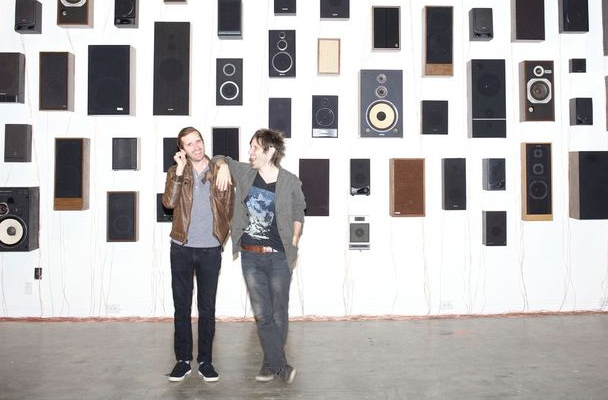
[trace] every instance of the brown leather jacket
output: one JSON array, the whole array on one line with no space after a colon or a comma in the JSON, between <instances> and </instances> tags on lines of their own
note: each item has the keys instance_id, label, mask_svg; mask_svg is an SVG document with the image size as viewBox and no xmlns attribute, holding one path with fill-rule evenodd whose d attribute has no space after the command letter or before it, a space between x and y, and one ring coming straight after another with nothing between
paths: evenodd
<instances>
[{"instance_id":1,"label":"brown leather jacket","mask_svg":"<svg viewBox=\"0 0 608 400\"><path fill-rule=\"evenodd\" d=\"M165 207L169 209L173 209L173 214L172 229L170 235L171 238L182 243L187 243L187 237L190 220L193 199L192 168L190 161L188 161L181 176L176 175L176 165L171 166L167 173L164 193L162 198L162 202ZM211 207L213 215L213 233L223 247L228 235L233 214L234 194L234 189L232 186L225 191L220 191L215 188L215 180L218 169L213 162L209 159L209 168L205 176L210 182Z\"/></svg>"}]
</instances>

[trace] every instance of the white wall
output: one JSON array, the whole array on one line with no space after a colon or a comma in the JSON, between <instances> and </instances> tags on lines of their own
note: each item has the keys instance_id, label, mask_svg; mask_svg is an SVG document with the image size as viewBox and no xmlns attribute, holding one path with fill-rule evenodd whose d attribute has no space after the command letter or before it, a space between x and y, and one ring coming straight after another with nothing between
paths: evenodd
<instances>
[{"instance_id":1,"label":"white wall","mask_svg":"<svg viewBox=\"0 0 608 400\"><path fill-rule=\"evenodd\" d=\"M546 41L535 43L511 43L509 2L504 0L395 0L373 1L351 0L350 20L319 20L319 1L298 1L297 16L274 16L271 0L243 0L243 40L220 40L216 34L216 1L189 0L187 5L166 5L160 0L140 0L140 29L117 29L113 24L113 0L95 0L94 29L68 29L56 27L56 1L43 0L43 34L22 36L13 31L15 0L0 2L0 51L26 54L26 104L0 104L0 131L5 123L32 124L34 139L32 163L0 163L0 186L40 186L40 249L27 253L0 253L0 317L172 316L169 257L169 225L155 222L155 193L163 191L162 138L173 136L187 124L200 128L210 149L212 127L240 126L241 158L246 159L249 138L256 129L267 125L267 97L292 97L292 138L287 140L286 168L298 173L298 158L330 158L330 217L307 217L299 262L292 281L291 316L483 314L514 312L597 310L608 293L608 229L605 221L581 221L568 218L568 150L607 150L604 77L606 69L602 51L601 0L589 0L590 30L584 34L559 34L557 1L545 1ZM187 117L152 116L153 25L155 21L191 21L191 115ZM91 44L131 44L136 52L136 110L133 116L87 116L87 46ZM358 73L360 69L404 69L404 137L399 139L361 139L358 134ZM506 59L507 139L470 139L467 134L467 91L466 62L478 58ZM87 137L91 139L90 208L85 211L53 211L54 138ZM544 222L521 221L520 150L521 142L552 142L553 155L553 220ZM426 4L454 6L454 77L423 77L422 53L423 9ZM519 122L519 61L547 59L555 62L556 122ZM42 112L38 110L38 53L42 51L68 51L75 54L75 110L71 112ZM389 217L389 158L423 157L426 161L426 215L423 219ZM139 241L134 243L106 243L106 191L139 190ZM217 303L217 316L251 316L238 260L233 261L229 251L224 253ZM268 79L268 29L295 29L297 33L297 77L293 79ZM215 107L215 58L244 58L244 105L240 107ZM441 207L441 158L467 157L467 211L443 211ZM401 51L371 51L371 5L401 5ZM311 95L339 95L340 135L335 139L311 139ZM420 135L420 100L449 100L449 135ZM141 137L141 169L137 171L111 171L111 138ZM481 244L481 210L507 210L508 246L487 248ZM321 76L316 73L317 38L341 38L341 75ZM471 7L493 7L495 38L487 43L468 40L468 12ZM501 192L482 191L481 159L492 157L506 158L508 190ZM349 158L371 158L371 196L349 196ZM371 250L348 251L348 215L368 215L371 221ZM568 99L575 97L593 97L594 126L569 126ZM569 58L587 58L587 74L568 74ZM43 280L34 281L34 267L42 266Z\"/></svg>"}]
</instances>

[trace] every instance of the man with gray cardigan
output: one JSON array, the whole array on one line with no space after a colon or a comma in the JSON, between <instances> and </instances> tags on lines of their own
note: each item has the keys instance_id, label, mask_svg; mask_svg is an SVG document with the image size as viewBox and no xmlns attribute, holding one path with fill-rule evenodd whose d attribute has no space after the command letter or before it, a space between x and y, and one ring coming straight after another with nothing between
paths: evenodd
<instances>
[{"instance_id":1,"label":"man with gray cardigan","mask_svg":"<svg viewBox=\"0 0 608 400\"><path fill-rule=\"evenodd\" d=\"M258 334L264 355L262 366L255 379L261 382L271 381L277 376L289 384L294 380L297 370L287 363L284 349L288 331L288 310L291 276L296 264L298 245L304 221L305 200L298 177L280 166L280 162L285 153L284 139L281 133L266 129L259 129L250 140L249 163L238 162L228 157L214 157L219 168L217 186L220 190L232 182L231 175L235 181L236 193L231 232L234 253L241 252L242 269L256 321Z\"/></svg>"}]
</instances>

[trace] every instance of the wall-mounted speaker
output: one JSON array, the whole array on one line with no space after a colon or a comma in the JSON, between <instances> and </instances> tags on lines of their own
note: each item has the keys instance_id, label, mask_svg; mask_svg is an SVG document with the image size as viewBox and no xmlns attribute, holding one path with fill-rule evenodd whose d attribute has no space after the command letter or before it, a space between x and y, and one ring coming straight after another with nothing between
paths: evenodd
<instances>
[{"instance_id":1,"label":"wall-mounted speaker","mask_svg":"<svg viewBox=\"0 0 608 400\"><path fill-rule=\"evenodd\" d=\"M88 54L88 115L130 115L131 103L134 96L133 92L135 79L131 77L131 60L133 49L130 45L89 45Z\"/></svg>"},{"instance_id":2,"label":"wall-mounted speaker","mask_svg":"<svg viewBox=\"0 0 608 400\"><path fill-rule=\"evenodd\" d=\"M493 191L496 190L506 190L506 179L505 158L484 158L482 161L482 170L483 190Z\"/></svg>"},{"instance_id":3,"label":"wall-mounted speaker","mask_svg":"<svg viewBox=\"0 0 608 400\"><path fill-rule=\"evenodd\" d=\"M585 73L586 71L586 59L584 58L574 58L569 60L569 72L572 73Z\"/></svg>"},{"instance_id":4,"label":"wall-mounted speaker","mask_svg":"<svg viewBox=\"0 0 608 400\"><path fill-rule=\"evenodd\" d=\"M361 137L403 137L402 104L403 89L402 88L402 76L403 74L401 70L360 70L360 133Z\"/></svg>"},{"instance_id":5,"label":"wall-mounted speaker","mask_svg":"<svg viewBox=\"0 0 608 400\"><path fill-rule=\"evenodd\" d=\"M421 123L421 134L448 134L448 101L434 101L422 100L421 105L422 120Z\"/></svg>"},{"instance_id":6,"label":"wall-mounted speaker","mask_svg":"<svg viewBox=\"0 0 608 400\"><path fill-rule=\"evenodd\" d=\"M163 172L167 172L170 167L175 164L174 157L176 152L180 150L177 145L177 141L175 137L164 137L163 140Z\"/></svg>"},{"instance_id":7,"label":"wall-mounted speaker","mask_svg":"<svg viewBox=\"0 0 608 400\"><path fill-rule=\"evenodd\" d=\"M19 0L15 2L15 22L14 29L17 33L26 34L40 34L42 27L41 21L42 9L42 4L36 0Z\"/></svg>"},{"instance_id":8,"label":"wall-mounted speaker","mask_svg":"<svg viewBox=\"0 0 608 400\"><path fill-rule=\"evenodd\" d=\"M386 7L372 6L373 41L372 39L373 49L389 49L396 50L400 49L400 7Z\"/></svg>"},{"instance_id":9,"label":"wall-mounted speaker","mask_svg":"<svg viewBox=\"0 0 608 400\"><path fill-rule=\"evenodd\" d=\"M296 34L295 30L269 30L269 77L296 77Z\"/></svg>"},{"instance_id":10,"label":"wall-mounted speaker","mask_svg":"<svg viewBox=\"0 0 608 400\"><path fill-rule=\"evenodd\" d=\"M589 32L589 13L588 0L558 0L559 24L559 33L574 32Z\"/></svg>"},{"instance_id":11,"label":"wall-mounted speaker","mask_svg":"<svg viewBox=\"0 0 608 400\"><path fill-rule=\"evenodd\" d=\"M336 19L348 19L349 15L350 7L349 0L320 0L320 18L323 19L329 18Z\"/></svg>"},{"instance_id":12,"label":"wall-mounted speaker","mask_svg":"<svg viewBox=\"0 0 608 400\"><path fill-rule=\"evenodd\" d=\"M371 185L370 167L370 159L350 159L350 195L371 195L371 190L370 183Z\"/></svg>"},{"instance_id":13,"label":"wall-mounted speaker","mask_svg":"<svg viewBox=\"0 0 608 400\"><path fill-rule=\"evenodd\" d=\"M522 143L522 182L522 220L535 221L552 220L552 190L551 167L551 143Z\"/></svg>"},{"instance_id":14,"label":"wall-mounted speaker","mask_svg":"<svg viewBox=\"0 0 608 400\"><path fill-rule=\"evenodd\" d=\"M61 27L93 27L93 0L57 0L57 25Z\"/></svg>"},{"instance_id":15,"label":"wall-mounted speaker","mask_svg":"<svg viewBox=\"0 0 608 400\"><path fill-rule=\"evenodd\" d=\"M324 138L322 137L334 138L338 137L338 96L326 96L312 95L312 137L315 138Z\"/></svg>"},{"instance_id":16,"label":"wall-mounted speaker","mask_svg":"<svg viewBox=\"0 0 608 400\"><path fill-rule=\"evenodd\" d=\"M569 217L579 219L608 219L608 151L578 151L580 152L569 152Z\"/></svg>"},{"instance_id":17,"label":"wall-mounted speaker","mask_svg":"<svg viewBox=\"0 0 608 400\"><path fill-rule=\"evenodd\" d=\"M434 75L449 76L453 75L453 7L425 6L425 53L424 55L425 65L424 75Z\"/></svg>"},{"instance_id":18,"label":"wall-mounted speaker","mask_svg":"<svg viewBox=\"0 0 608 400\"><path fill-rule=\"evenodd\" d=\"M469 35L471 41L487 41L493 39L494 32L493 31L493 13L492 8L472 8L469 12Z\"/></svg>"},{"instance_id":19,"label":"wall-mounted speaker","mask_svg":"<svg viewBox=\"0 0 608 400\"><path fill-rule=\"evenodd\" d=\"M540 41L545 40L545 27L544 12L545 14L544 4L545 0L511 0L512 10L512 41Z\"/></svg>"},{"instance_id":20,"label":"wall-mounted speaker","mask_svg":"<svg viewBox=\"0 0 608 400\"><path fill-rule=\"evenodd\" d=\"M55 145L54 193L54 210L84 210L89 208L89 181L90 139L86 138L55 138Z\"/></svg>"},{"instance_id":21,"label":"wall-mounted speaker","mask_svg":"<svg viewBox=\"0 0 608 400\"><path fill-rule=\"evenodd\" d=\"M138 28L138 6L139 0L115 0L115 4L114 25L119 28Z\"/></svg>"},{"instance_id":22,"label":"wall-mounted speaker","mask_svg":"<svg viewBox=\"0 0 608 400\"><path fill-rule=\"evenodd\" d=\"M5 124L5 131L4 154L4 162L31 162L32 142L32 126L25 124Z\"/></svg>"},{"instance_id":23,"label":"wall-mounted speaker","mask_svg":"<svg viewBox=\"0 0 608 400\"><path fill-rule=\"evenodd\" d=\"M425 215L424 159L389 159L390 173L389 172L390 183L390 215L394 217L421 217Z\"/></svg>"},{"instance_id":24,"label":"wall-mounted speaker","mask_svg":"<svg viewBox=\"0 0 608 400\"><path fill-rule=\"evenodd\" d=\"M190 22L155 22L154 29L153 114L154 115L189 115L190 109Z\"/></svg>"},{"instance_id":25,"label":"wall-mounted speaker","mask_svg":"<svg viewBox=\"0 0 608 400\"><path fill-rule=\"evenodd\" d=\"M329 216L329 159L299 159L299 177L302 183L302 190L304 194L306 202L305 216Z\"/></svg>"},{"instance_id":26,"label":"wall-mounted speaker","mask_svg":"<svg viewBox=\"0 0 608 400\"><path fill-rule=\"evenodd\" d=\"M164 206L162 202L163 193L157 193L156 198L157 223L158 222L172 222L173 218L173 209L169 209L165 207Z\"/></svg>"},{"instance_id":27,"label":"wall-mounted speaker","mask_svg":"<svg viewBox=\"0 0 608 400\"><path fill-rule=\"evenodd\" d=\"M0 53L0 103L24 103L25 91L25 55L21 53Z\"/></svg>"},{"instance_id":28,"label":"wall-mounted speaker","mask_svg":"<svg viewBox=\"0 0 608 400\"><path fill-rule=\"evenodd\" d=\"M67 52L40 52L39 59L39 109L46 111L50 110L67 111L74 111L74 54Z\"/></svg>"},{"instance_id":29,"label":"wall-mounted speaker","mask_svg":"<svg viewBox=\"0 0 608 400\"><path fill-rule=\"evenodd\" d=\"M136 242L138 239L138 192L132 191L108 191L107 196L107 242Z\"/></svg>"},{"instance_id":30,"label":"wall-mounted speaker","mask_svg":"<svg viewBox=\"0 0 608 400\"><path fill-rule=\"evenodd\" d=\"M555 97L553 61L522 61L520 64L520 85L522 92L520 102L521 105L520 116L521 121L555 121L554 99Z\"/></svg>"},{"instance_id":31,"label":"wall-mounted speaker","mask_svg":"<svg viewBox=\"0 0 608 400\"><path fill-rule=\"evenodd\" d=\"M608 56L608 1L602 0L601 6L602 20L602 32L603 52L604 56Z\"/></svg>"},{"instance_id":32,"label":"wall-mounted speaker","mask_svg":"<svg viewBox=\"0 0 608 400\"><path fill-rule=\"evenodd\" d=\"M340 39L333 39L319 38L318 41L317 66L317 72L320 74L340 74Z\"/></svg>"},{"instance_id":33,"label":"wall-mounted speaker","mask_svg":"<svg viewBox=\"0 0 608 400\"><path fill-rule=\"evenodd\" d=\"M370 224L367 216L349 216L349 250L370 250Z\"/></svg>"},{"instance_id":34,"label":"wall-mounted speaker","mask_svg":"<svg viewBox=\"0 0 608 400\"><path fill-rule=\"evenodd\" d=\"M242 35L242 0L218 0L218 22L217 35L221 38L240 38Z\"/></svg>"},{"instance_id":35,"label":"wall-mounted speaker","mask_svg":"<svg viewBox=\"0 0 608 400\"><path fill-rule=\"evenodd\" d=\"M593 125L593 105L592 98L573 98L569 100L570 118L570 126L579 125Z\"/></svg>"},{"instance_id":36,"label":"wall-mounted speaker","mask_svg":"<svg viewBox=\"0 0 608 400\"><path fill-rule=\"evenodd\" d=\"M290 14L295 15L296 13L296 0L274 0L274 14Z\"/></svg>"},{"instance_id":37,"label":"wall-mounted speaker","mask_svg":"<svg viewBox=\"0 0 608 400\"><path fill-rule=\"evenodd\" d=\"M268 123L269 128L275 131L281 132L285 138L291 138L291 98L269 98L269 125Z\"/></svg>"},{"instance_id":38,"label":"wall-mounted speaker","mask_svg":"<svg viewBox=\"0 0 608 400\"><path fill-rule=\"evenodd\" d=\"M139 170L140 164L140 138L112 138L112 170Z\"/></svg>"},{"instance_id":39,"label":"wall-mounted speaker","mask_svg":"<svg viewBox=\"0 0 608 400\"><path fill-rule=\"evenodd\" d=\"M482 211L482 243L486 246L507 246L507 240L506 211Z\"/></svg>"},{"instance_id":40,"label":"wall-mounted speaker","mask_svg":"<svg viewBox=\"0 0 608 400\"><path fill-rule=\"evenodd\" d=\"M237 161L239 160L239 128L213 128L212 133L212 149L213 155L221 155L228 156Z\"/></svg>"},{"instance_id":41,"label":"wall-mounted speaker","mask_svg":"<svg viewBox=\"0 0 608 400\"><path fill-rule=\"evenodd\" d=\"M243 58L228 59L220 58L216 60L216 105L243 105Z\"/></svg>"},{"instance_id":42,"label":"wall-mounted speaker","mask_svg":"<svg viewBox=\"0 0 608 400\"><path fill-rule=\"evenodd\" d=\"M468 87L469 91L469 108L471 118L469 128L469 136L475 138L506 137L506 102L505 79L505 60L500 59L480 60L475 59L470 61L469 66L469 83Z\"/></svg>"},{"instance_id":43,"label":"wall-mounted speaker","mask_svg":"<svg viewBox=\"0 0 608 400\"><path fill-rule=\"evenodd\" d=\"M466 210L466 158L444 158L442 161L442 206L443 210Z\"/></svg>"},{"instance_id":44,"label":"wall-mounted speaker","mask_svg":"<svg viewBox=\"0 0 608 400\"><path fill-rule=\"evenodd\" d=\"M25 252L34 250L39 248L39 187L0 187L0 252L9 252L18 251Z\"/></svg>"}]
</instances>

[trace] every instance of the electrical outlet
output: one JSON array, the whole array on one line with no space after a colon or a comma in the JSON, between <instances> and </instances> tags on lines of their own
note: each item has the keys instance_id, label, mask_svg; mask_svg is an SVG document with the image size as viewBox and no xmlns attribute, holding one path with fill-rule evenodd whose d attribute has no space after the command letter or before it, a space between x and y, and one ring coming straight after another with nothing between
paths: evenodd
<instances>
[{"instance_id":1,"label":"electrical outlet","mask_svg":"<svg viewBox=\"0 0 608 400\"><path fill-rule=\"evenodd\" d=\"M440 302L440 310L449 310L453 309L453 305L452 301L448 300L444 300Z\"/></svg>"},{"instance_id":2,"label":"electrical outlet","mask_svg":"<svg viewBox=\"0 0 608 400\"><path fill-rule=\"evenodd\" d=\"M30 295L32 294L32 290L33 286L32 282L26 282L25 285L25 293L26 295Z\"/></svg>"},{"instance_id":3,"label":"electrical outlet","mask_svg":"<svg viewBox=\"0 0 608 400\"><path fill-rule=\"evenodd\" d=\"M116 314L120 312L121 311L120 306L120 305L116 303L106 304L106 312L109 314Z\"/></svg>"}]
</instances>

